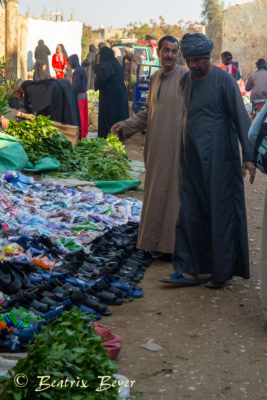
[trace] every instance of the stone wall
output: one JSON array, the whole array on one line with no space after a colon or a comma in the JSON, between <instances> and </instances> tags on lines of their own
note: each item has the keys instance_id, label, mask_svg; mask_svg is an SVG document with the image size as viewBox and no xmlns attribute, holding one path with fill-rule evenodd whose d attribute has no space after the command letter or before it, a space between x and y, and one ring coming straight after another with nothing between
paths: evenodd
<instances>
[{"instance_id":1,"label":"stone wall","mask_svg":"<svg viewBox=\"0 0 267 400\"><path fill-rule=\"evenodd\" d=\"M267 31L266 27L267 17L267 0L256 0L256 1L245 3L231 7L225 10L223 14L222 45L222 51L229 51L233 54L234 60L238 60L243 76L246 78L256 70L255 62L260 58L264 58L267 59Z\"/></svg>"}]
</instances>

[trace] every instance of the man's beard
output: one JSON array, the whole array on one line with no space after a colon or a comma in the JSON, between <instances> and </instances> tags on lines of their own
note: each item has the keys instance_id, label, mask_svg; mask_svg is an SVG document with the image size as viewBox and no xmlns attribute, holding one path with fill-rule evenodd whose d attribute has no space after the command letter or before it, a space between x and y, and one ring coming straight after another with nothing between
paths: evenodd
<instances>
[{"instance_id":1,"label":"man's beard","mask_svg":"<svg viewBox=\"0 0 267 400\"><path fill-rule=\"evenodd\" d=\"M198 68L199 69L192 69L191 71L193 74L194 75L197 77L203 77L205 75L206 71L202 69Z\"/></svg>"}]
</instances>

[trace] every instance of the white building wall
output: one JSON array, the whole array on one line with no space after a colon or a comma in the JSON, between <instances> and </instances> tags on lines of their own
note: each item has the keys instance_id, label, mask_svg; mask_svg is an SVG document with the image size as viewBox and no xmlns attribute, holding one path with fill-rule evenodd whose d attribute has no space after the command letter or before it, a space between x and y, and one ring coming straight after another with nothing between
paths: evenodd
<instances>
[{"instance_id":1,"label":"white building wall","mask_svg":"<svg viewBox=\"0 0 267 400\"><path fill-rule=\"evenodd\" d=\"M30 70L35 63L34 52L39 40L44 40L46 46L51 50L51 56L49 57L50 63L50 70L51 76L55 76L51 61L52 61L52 56L55 52L57 44L62 43L64 46L69 56L73 54L77 54L81 62L81 44L83 23L78 21L68 21L64 22L58 21L39 20L30 18L28 20L28 33L27 50L28 70Z\"/></svg>"}]
</instances>

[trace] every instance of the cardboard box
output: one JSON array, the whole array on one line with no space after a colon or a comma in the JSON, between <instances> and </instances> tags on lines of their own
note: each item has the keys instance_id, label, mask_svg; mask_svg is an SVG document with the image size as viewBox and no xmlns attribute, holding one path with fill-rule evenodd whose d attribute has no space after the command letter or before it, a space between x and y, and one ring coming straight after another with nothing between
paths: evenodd
<instances>
[{"instance_id":1,"label":"cardboard box","mask_svg":"<svg viewBox=\"0 0 267 400\"><path fill-rule=\"evenodd\" d=\"M53 121L53 124L58 130L60 132L65 136L68 138L74 147L76 145L79 138L79 127L65 124L58 122Z\"/></svg>"}]
</instances>

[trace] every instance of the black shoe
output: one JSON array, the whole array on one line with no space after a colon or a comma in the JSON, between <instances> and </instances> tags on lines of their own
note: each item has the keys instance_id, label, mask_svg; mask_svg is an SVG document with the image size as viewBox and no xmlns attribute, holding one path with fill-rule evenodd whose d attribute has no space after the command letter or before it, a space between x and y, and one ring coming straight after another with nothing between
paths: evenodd
<instances>
[{"instance_id":1,"label":"black shoe","mask_svg":"<svg viewBox=\"0 0 267 400\"><path fill-rule=\"evenodd\" d=\"M74 304L81 304L93 309L101 314L105 316L111 315L113 313L107 308L106 304L101 304L98 299L94 296L89 295L84 292L78 291L76 291L71 294L71 299Z\"/></svg>"}]
</instances>

